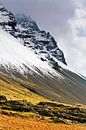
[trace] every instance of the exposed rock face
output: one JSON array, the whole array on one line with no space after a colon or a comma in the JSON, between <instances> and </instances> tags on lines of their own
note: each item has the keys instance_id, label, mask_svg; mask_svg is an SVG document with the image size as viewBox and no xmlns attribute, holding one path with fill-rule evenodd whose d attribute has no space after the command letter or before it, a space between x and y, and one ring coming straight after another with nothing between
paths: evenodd
<instances>
[{"instance_id":1,"label":"exposed rock face","mask_svg":"<svg viewBox=\"0 0 86 130\"><path fill-rule=\"evenodd\" d=\"M49 32L41 31L38 27L35 21L34 22L31 18L24 15L16 15L16 19L13 14L5 9L2 5L1 3L0 5L0 28L2 28L18 39L23 45L30 48L38 55L41 60L46 61L51 65L52 65L53 68L57 69L58 67L57 68L58 63L55 63L57 62L53 59L55 58L64 63L65 65L66 63L63 52L61 51L57 45L57 43L53 37L51 36Z\"/></svg>"},{"instance_id":2,"label":"exposed rock face","mask_svg":"<svg viewBox=\"0 0 86 130\"><path fill-rule=\"evenodd\" d=\"M8 11L3 7L1 3L0 4L0 27L1 27L7 31L9 31L9 32L13 30L15 30L16 22L15 18L12 13Z\"/></svg>"},{"instance_id":3,"label":"exposed rock face","mask_svg":"<svg viewBox=\"0 0 86 130\"><path fill-rule=\"evenodd\" d=\"M27 17L26 15L22 14L18 14L14 17L16 17L17 23L18 24L22 25L25 29L26 28L31 31L39 31L39 29L35 21L32 20L29 16Z\"/></svg>"}]
</instances>

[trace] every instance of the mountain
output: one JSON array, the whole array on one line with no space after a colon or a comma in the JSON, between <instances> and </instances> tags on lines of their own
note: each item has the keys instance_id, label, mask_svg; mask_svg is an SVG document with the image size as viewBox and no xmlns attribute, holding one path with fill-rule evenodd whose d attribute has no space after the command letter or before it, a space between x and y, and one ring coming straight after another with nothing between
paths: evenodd
<instances>
[{"instance_id":1,"label":"mountain","mask_svg":"<svg viewBox=\"0 0 86 130\"><path fill-rule=\"evenodd\" d=\"M0 78L4 83L5 81L4 86L2 83L2 89L5 85L6 88L5 84L8 84L8 90L10 86L9 84L12 84L17 85L26 90L24 94L23 95L18 97L18 92L19 92L19 96L21 94L20 89L17 88L17 92L16 96L14 91L14 96L15 96L19 98L17 99L22 99L19 97L26 97L25 95L27 90L26 89L35 94L39 97L42 97L47 100L52 101L63 103L74 104L84 104L86 105L86 78L68 68L65 64L66 64L63 52L59 49L56 42L52 36L50 34L40 30L35 22L29 17L29 18L24 15L19 15L15 18L12 13L8 11L1 5L0 6ZM1 93L6 96L8 96L8 95L5 90L1 90L0 94ZM13 94L14 89L12 91L12 85L11 88L12 92Z\"/></svg>"},{"instance_id":2,"label":"mountain","mask_svg":"<svg viewBox=\"0 0 86 130\"><path fill-rule=\"evenodd\" d=\"M11 72L17 73L15 72L19 73L18 72L24 75L24 74L28 73L29 70L32 75L34 71L36 73L40 75L40 71L45 74L49 76L52 76L52 74L56 76L57 74L55 70L46 63L48 62L44 62L39 59L34 52L31 51L31 49L25 47L18 42L18 40L11 36L11 35L0 29L0 43L1 41L0 48L0 57L1 69L4 68L6 68L8 72L11 70L13 71Z\"/></svg>"},{"instance_id":3,"label":"mountain","mask_svg":"<svg viewBox=\"0 0 86 130\"><path fill-rule=\"evenodd\" d=\"M53 58L54 57L59 60L65 64L66 64L66 63L63 52L58 48L57 43L53 37L51 36L49 32L41 31L38 27L35 21L34 22L31 18L24 15L16 15L16 19L14 16L11 12L7 11L1 4L0 9L0 20L1 18L0 23L1 27L15 37L20 41L20 43L29 48L33 49L36 54L38 55L41 60L46 61L50 64L52 64L52 66L54 66L55 62Z\"/></svg>"}]
</instances>

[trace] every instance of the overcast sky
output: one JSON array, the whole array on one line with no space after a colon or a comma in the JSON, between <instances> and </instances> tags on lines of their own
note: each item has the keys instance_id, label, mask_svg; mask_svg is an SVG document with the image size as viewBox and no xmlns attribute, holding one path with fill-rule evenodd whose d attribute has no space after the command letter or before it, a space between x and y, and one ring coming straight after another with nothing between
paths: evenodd
<instances>
[{"instance_id":1,"label":"overcast sky","mask_svg":"<svg viewBox=\"0 0 86 130\"><path fill-rule=\"evenodd\" d=\"M58 46L63 50L68 66L80 73L86 76L86 0L2 0L2 2L7 9L8 9L14 13L23 13L32 17L37 23L41 29L48 31L54 36L58 43Z\"/></svg>"}]
</instances>

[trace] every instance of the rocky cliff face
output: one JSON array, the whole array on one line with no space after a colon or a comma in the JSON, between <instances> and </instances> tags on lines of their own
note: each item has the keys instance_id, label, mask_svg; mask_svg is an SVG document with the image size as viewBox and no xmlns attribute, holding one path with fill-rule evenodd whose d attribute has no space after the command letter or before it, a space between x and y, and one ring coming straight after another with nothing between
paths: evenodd
<instances>
[{"instance_id":1,"label":"rocky cliff face","mask_svg":"<svg viewBox=\"0 0 86 130\"><path fill-rule=\"evenodd\" d=\"M24 15L16 15L16 17L14 17L14 15L10 12L5 9L2 5L1 3L0 5L0 28L2 28L18 39L20 42L22 44L27 47L31 48L38 56L42 61L46 61L51 65L52 65L53 68L58 69L58 64L54 59L54 58L57 59L65 64L66 64L66 63L63 52L61 51L57 45L57 43L54 38L50 35L50 33L39 29L35 21L34 22L31 18Z\"/></svg>"}]
</instances>

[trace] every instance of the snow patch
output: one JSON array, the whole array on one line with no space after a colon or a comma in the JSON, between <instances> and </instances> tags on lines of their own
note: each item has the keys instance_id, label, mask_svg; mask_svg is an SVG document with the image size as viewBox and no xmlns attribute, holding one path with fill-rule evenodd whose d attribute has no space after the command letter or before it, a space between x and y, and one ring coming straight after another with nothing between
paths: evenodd
<instances>
[{"instance_id":1,"label":"snow patch","mask_svg":"<svg viewBox=\"0 0 86 130\"><path fill-rule=\"evenodd\" d=\"M24 71L28 71L24 69L27 69L25 68L24 67L23 65L27 66L30 70L38 74L38 73L40 74L38 70L40 70L44 75L53 76L51 77L55 76L59 76L57 77L61 78L63 77L59 74L53 69L51 69L53 68L49 66L47 62L44 62L40 60L34 52L31 52L33 51L29 48L27 48L20 44L18 40L6 32L1 29L0 30L0 63L4 65L7 65L5 64L9 65L9 64L16 67L20 71L22 72L22 68L21 70L22 67Z\"/></svg>"}]
</instances>

